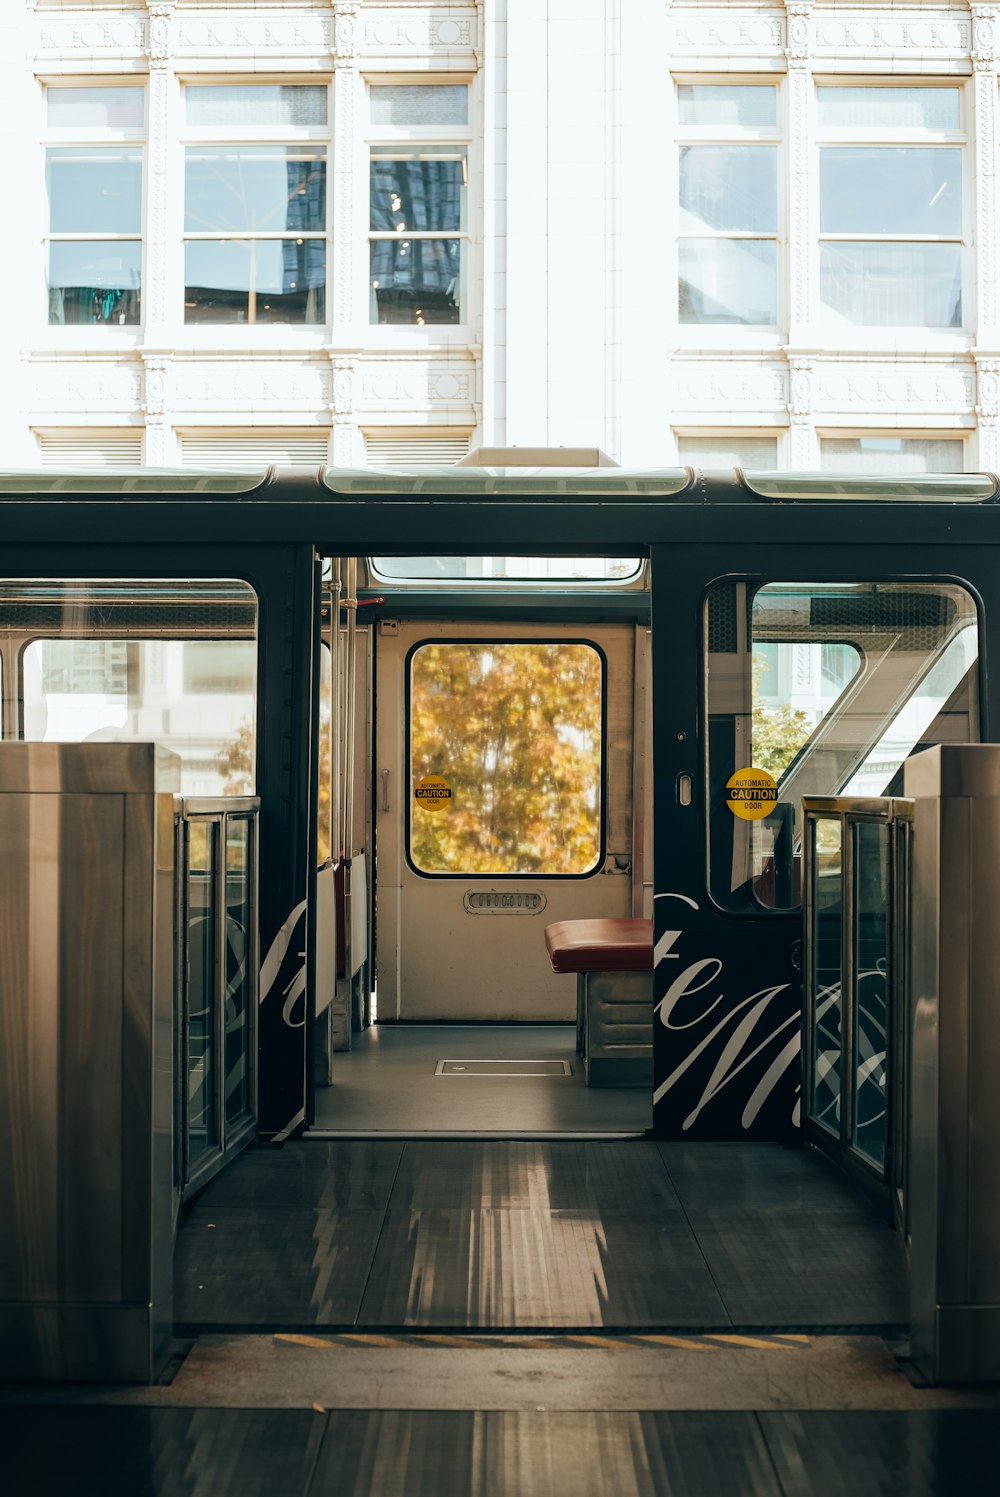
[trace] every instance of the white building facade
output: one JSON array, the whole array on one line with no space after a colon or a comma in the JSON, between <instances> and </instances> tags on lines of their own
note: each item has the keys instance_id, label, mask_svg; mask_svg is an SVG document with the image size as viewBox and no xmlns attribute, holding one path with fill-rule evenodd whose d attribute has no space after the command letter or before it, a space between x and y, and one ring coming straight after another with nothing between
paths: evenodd
<instances>
[{"instance_id":1,"label":"white building facade","mask_svg":"<svg viewBox=\"0 0 1000 1497\"><path fill-rule=\"evenodd\" d=\"M1000 383L998 9L980 4L667 4L662 0L394 0L275 0L251 5L218 0L8 0L0 14L5 201L12 220L0 243L11 298L0 353L2 465L225 465L277 460L343 464L452 461L472 444L599 444L622 463L909 469L996 468Z\"/></svg>"}]
</instances>

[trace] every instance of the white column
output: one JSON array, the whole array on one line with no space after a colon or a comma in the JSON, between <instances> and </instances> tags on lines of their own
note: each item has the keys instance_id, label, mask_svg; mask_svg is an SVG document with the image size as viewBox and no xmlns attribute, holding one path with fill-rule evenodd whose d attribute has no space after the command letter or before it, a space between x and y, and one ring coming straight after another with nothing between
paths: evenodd
<instances>
[{"instance_id":1,"label":"white column","mask_svg":"<svg viewBox=\"0 0 1000 1497\"><path fill-rule=\"evenodd\" d=\"M174 466L177 460L166 408L166 383L169 352L176 343L183 283L181 225L173 203L180 186L172 169L172 157L179 148L177 115L179 91L172 63L172 30L175 0L147 0L149 16L147 39L148 89L144 240L144 272L142 294L145 437L143 462L150 467Z\"/></svg>"},{"instance_id":2,"label":"white column","mask_svg":"<svg viewBox=\"0 0 1000 1497\"><path fill-rule=\"evenodd\" d=\"M812 363L795 352L808 350L813 342L810 329L815 317L817 287L815 283L816 249L815 179L817 169L814 86L811 55L814 10L809 0L786 0L786 49L787 75L786 150L788 169L787 277L787 292L790 438L788 457L791 468L818 467L819 455L812 410Z\"/></svg>"},{"instance_id":3,"label":"white column","mask_svg":"<svg viewBox=\"0 0 1000 1497\"><path fill-rule=\"evenodd\" d=\"M0 342L0 438L5 466L35 466L39 457L28 424L36 365L22 362L21 351L34 345L47 321L47 266L43 260L41 240L47 229L42 153L36 147L44 122L42 92L26 60L33 52L28 36L38 17L27 14L25 6L1 5L0 10L0 111L6 144L3 164L9 231L0 236L0 280L12 293L4 302L4 335Z\"/></svg>"},{"instance_id":4,"label":"white column","mask_svg":"<svg viewBox=\"0 0 1000 1497\"><path fill-rule=\"evenodd\" d=\"M547 144L549 105L547 58L548 38L548 0L519 0L507 10L507 190L506 211L506 433L508 443L523 445L549 442L549 327L548 322L549 226L549 170Z\"/></svg>"},{"instance_id":5,"label":"white column","mask_svg":"<svg viewBox=\"0 0 1000 1497\"><path fill-rule=\"evenodd\" d=\"M609 253L617 258L612 280L618 296L618 387L619 459L626 467L664 466L672 449L670 395L677 326L677 160L675 92L671 75L671 14L663 0L625 0L617 26L621 46L615 76L619 125L615 170L618 186L616 217L611 229Z\"/></svg>"},{"instance_id":6,"label":"white column","mask_svg":"<svg viewBox=\"0 0 1000 1497\"><path fill-rule=\"evenodd\" d=\"M331 361L331 409L332 431L330 446L330 462L337 467L356 467L363 463L360 434L355 416L357 361L350 357L332 356Z\"/></svg>"},{"instance_id":7,"label":"white column","mask_svg":"<svg viewBox=\"0 0 1000 1497\"><path fill-rule=\"evenodd\" d=\"M480 13L480 64L478 106L483 154L481 239L472 225L472 242L481 241L482 285L481 321L482 329L480 445L507 445L507 118L507 22L508 0L485 0Z\"/></svg>"},{"instance_id":8,"label":"white column","mask_svg":"<svg viewBox=\"0 0 1000 1497\"><path fill-rule=\"evenodd\" d=\"M997 154L1000 149L1000 112L997 108L998 69L997 46L997 26L1000 13L995 6L972 4L972 59L974 74L974 145L975 149L974 188L975 217L974 234L976 270L976 334L978 451L975 464L981 469L996 471L1000 461L1000 291L997 284L1000 237L996 183Z\"/></svg>"},{"instance_id":9,"label":"white column","mask_svg":"<svg viewBox=\"0 0 1000 1497\"><path fill-rule=\"evenodd\" d=\"M365 231L356 189L364 165L360 159L359 125L363 104L363 89L358 59L360 5L352 3L334 3L334 48L333 178L330 187L332 242L332 266L328 266L327 280L330 303L326 313L341 330L355 329L346 335L354 342L368 319L368 272L356 263Z\"/></svg>"}]
</instances>

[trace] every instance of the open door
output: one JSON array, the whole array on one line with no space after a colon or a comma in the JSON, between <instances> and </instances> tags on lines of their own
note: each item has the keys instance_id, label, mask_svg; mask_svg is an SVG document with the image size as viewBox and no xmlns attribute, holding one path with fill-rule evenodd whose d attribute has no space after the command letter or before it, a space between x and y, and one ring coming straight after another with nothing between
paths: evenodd
<instances>
[{"instance_id":1,"label":"open door","mask_svg":"<svg viewBox=\"0 0 1000 1497\"><path fill-rule=\"evenodd\" d=\"M533 624L383 621L377 636L377 963L379 1020L539 1023L574 1019L574 985L550 971L544 946L543 927L558 919L632 915L634 628L622 624L578 630Z\"/></svg>"}]
</instances>

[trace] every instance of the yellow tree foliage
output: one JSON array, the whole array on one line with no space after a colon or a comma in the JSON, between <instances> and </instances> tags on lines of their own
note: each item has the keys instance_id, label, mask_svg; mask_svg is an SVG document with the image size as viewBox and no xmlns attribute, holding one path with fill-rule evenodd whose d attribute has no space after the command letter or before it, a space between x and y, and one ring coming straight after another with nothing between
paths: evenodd
<instances>
[{"instance_id":1,"label":"yellow tree foliage","mask_svg":"<svg viewBox=\"0 0 1000 1497\"><path fill-rule=\"evenodd\" d=\"M453 790L448 809L431 812L411 798L411 857L421 871L479 873L582 873L594 868L600 849L602 663L595 649L583 644L445 643L424 645L412 659L411 768L413 785L427 775L443 775Z\"/></svg>"}]
</instances>

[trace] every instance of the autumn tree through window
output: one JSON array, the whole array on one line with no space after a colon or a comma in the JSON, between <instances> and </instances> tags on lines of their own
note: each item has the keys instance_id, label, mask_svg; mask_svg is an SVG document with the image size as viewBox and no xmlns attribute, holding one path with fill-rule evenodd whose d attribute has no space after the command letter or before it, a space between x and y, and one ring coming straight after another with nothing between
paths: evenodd
<instances>
[{"instance_id":1,"label":"autumn tree through window","mask_svg":"<svg viewBox=\"0 0 1000 1497\"><path fill-rule=\"evenodd\" d=\"M411 776L410 857L417 870L428 874L583 875L597 867L601 850L602 715L603 660L596 648L580 643L441 643L421 645L411 656L410 754ZM444 809L428 810L412 793L425 776L443 776L453 792Z\"/></svg>"}]
</instances>

